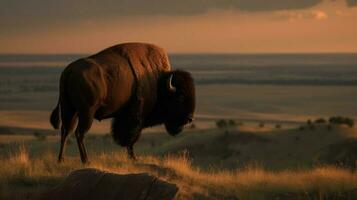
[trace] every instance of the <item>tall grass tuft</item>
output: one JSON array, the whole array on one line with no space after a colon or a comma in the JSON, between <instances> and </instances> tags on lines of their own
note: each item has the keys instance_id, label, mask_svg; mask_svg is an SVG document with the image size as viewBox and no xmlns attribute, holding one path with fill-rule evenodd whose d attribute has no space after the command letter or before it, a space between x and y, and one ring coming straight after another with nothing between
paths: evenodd
<instances>
[{"instance_id":1,"label":"tall grass tuft","mask_svg":"<svg viewBox=\"0 0 357 200\"><path fill-rule=\"evenodd\" d=\"M89 167L94 167L103 170L118 173L140 173L145 172L156 176L160 178L176 184L180 188L178 198L179 199L279 199L281 195L291 195L304 196L309 199L314 199L314 195L318 194L323 196L327 196L331 194L344 194L357 188L357 173L346 169L329 166L317 167L313 169L299 170L267 171L259 165L249 166L241 169L233 170L211 169L205 171L192 165L192 161L187 150L178 155L167 155L163 157L147 156L140 156L139 161L135 162L128 159L125 152L101 153L95 154L91 156L91 163L88 165L83 165L77 157L66 157L65 163L57 164L55 154L50 152L44 153L37 157L31 157L24 145L20 145L16 151L9 156L0 158L0 199L26 199L26 195L35 196L46 190L60 183L71 171L82 168Z\"/></svg>"}]
</instances>

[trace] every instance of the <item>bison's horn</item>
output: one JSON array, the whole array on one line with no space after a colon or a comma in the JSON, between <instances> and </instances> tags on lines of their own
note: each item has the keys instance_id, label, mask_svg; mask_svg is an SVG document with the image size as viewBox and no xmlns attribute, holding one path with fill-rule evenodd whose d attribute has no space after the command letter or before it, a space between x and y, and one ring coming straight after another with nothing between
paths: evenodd
<instances>
[{"instance_id":1,"label":"bison's horn","mask_svg":"<svg viewBox=\"0 0 357 200\"><path fill-rule=\"evenodd\" d=\"M167 86L169 90L169 91L174 92L176 91L176 89L172 84L172 80L173 74L171 74L167 82Z\"/></svg>"}]
</instances>

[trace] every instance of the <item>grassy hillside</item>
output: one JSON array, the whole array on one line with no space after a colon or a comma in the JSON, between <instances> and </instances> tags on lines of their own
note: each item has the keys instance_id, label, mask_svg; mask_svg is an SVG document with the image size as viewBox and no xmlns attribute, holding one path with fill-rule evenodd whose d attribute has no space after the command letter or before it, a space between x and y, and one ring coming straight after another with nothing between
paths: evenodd
<instances>
[{"instance_id":1,"label":"grassy hillside","mask_svg":"<svg viewBox=\"0 0 357 200\"><path fill-rule=\"evenodd\" d=\"M90 165L81 165L75 141L72 138L69 142L64 164L58 164L56 160L59 143L59 136L51 135L45 137L33 130L28 130L30 134L24 134L0 135L0 199L24 199L35 196L58 183L73 170L86 167L93 167L119 173L126 173L147 172L170 182L177 184L180 189L178 199L357 199L357 173L353 170L356 158L357 137L357 129L342 127L334 127L329 130L324 125L316 126L313 130L307 129L291 128L287 129L266 125L262 127L255 125L241 125L236 128L226 129L213 129L207 130L191 129L174 138L165 133L148 133L143 135L136 147L139 159L136 163L127 159L125 151L114 143L109 135L87 135L86 144L89 151Z\"/></svg>"}]
</instances>

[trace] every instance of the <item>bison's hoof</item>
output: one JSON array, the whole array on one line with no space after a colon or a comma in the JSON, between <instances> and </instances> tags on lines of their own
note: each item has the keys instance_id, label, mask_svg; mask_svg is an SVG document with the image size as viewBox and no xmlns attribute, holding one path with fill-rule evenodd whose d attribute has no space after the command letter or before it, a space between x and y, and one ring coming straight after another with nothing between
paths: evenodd
<instances>
[{"instance_id":1,"label":"bison's hoof","mask_svg":"<svg viewBox=\"0 0 357 200\"><path fill-rule=\"evenodd\" d=\"M137 157L134 155L128 155L129 160L136 161L138 161Z\"/></svg>"},{"instance_id":2,"label":"bison's hoof","mask_svg":"<svg viewBox=\"0 0 357 200\"><path fill-rule=\"evenodd\" d=\"M59 164L64 162L64 158L62 157L58 158L58 161L57 161Z\"/></svg>"},{"instance_id":3,"label":"bison's hoof","mask_svg":"<svg viewBox=\"0 0 357 200\"><path fill-rule=\"evenodd\" d=\"M82 160L82 164L87 166L91 164L92 163L88 160Z\"/></svg>"}]
</instances>

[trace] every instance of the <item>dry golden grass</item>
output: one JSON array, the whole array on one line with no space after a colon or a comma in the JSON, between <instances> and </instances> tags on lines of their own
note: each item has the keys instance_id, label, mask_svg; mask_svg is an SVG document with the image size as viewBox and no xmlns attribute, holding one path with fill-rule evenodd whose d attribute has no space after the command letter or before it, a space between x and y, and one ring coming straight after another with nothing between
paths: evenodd
<instances>
[{"instance_id":1,"label":"dry golden grass","mask_svg":"<svg viewBox=\"0 0 357 200\"><path fill-rule=\"evenodd\" d=\"M92 167L117 173L130 173L147 172L160 178L176 184L180 188L178 199L225 199L229 198L234 199L234 197L241 199L271 199L276 198L280 195L293 195L302 197L296 199L308 199L324 199L331 194L339 194L343 195L357 188L357 173L344 169L332 167L321 167L310 170L305 170L297 171L287 170L274 172L265 170L258 167L248 167L234 171L219 171L217 168L210 171L203 171L196 167L193 167L190 160L185 153L178 156L168 156L161 158L150 156L140 157L138 162L133 162L127 159L126 155L122 153L110 154L101 154L93 155L91 163L87 165L83 165L79 162L78 158L70 157L62 164L57 164L54 153L45 153L35 158L30 157L24 145L20 145L19 149L8 156L0 159L0 199L22 199L38 195L43 191L59 183L67 175L73 170L88 167Z\"/></svg>"}]
</instances>

